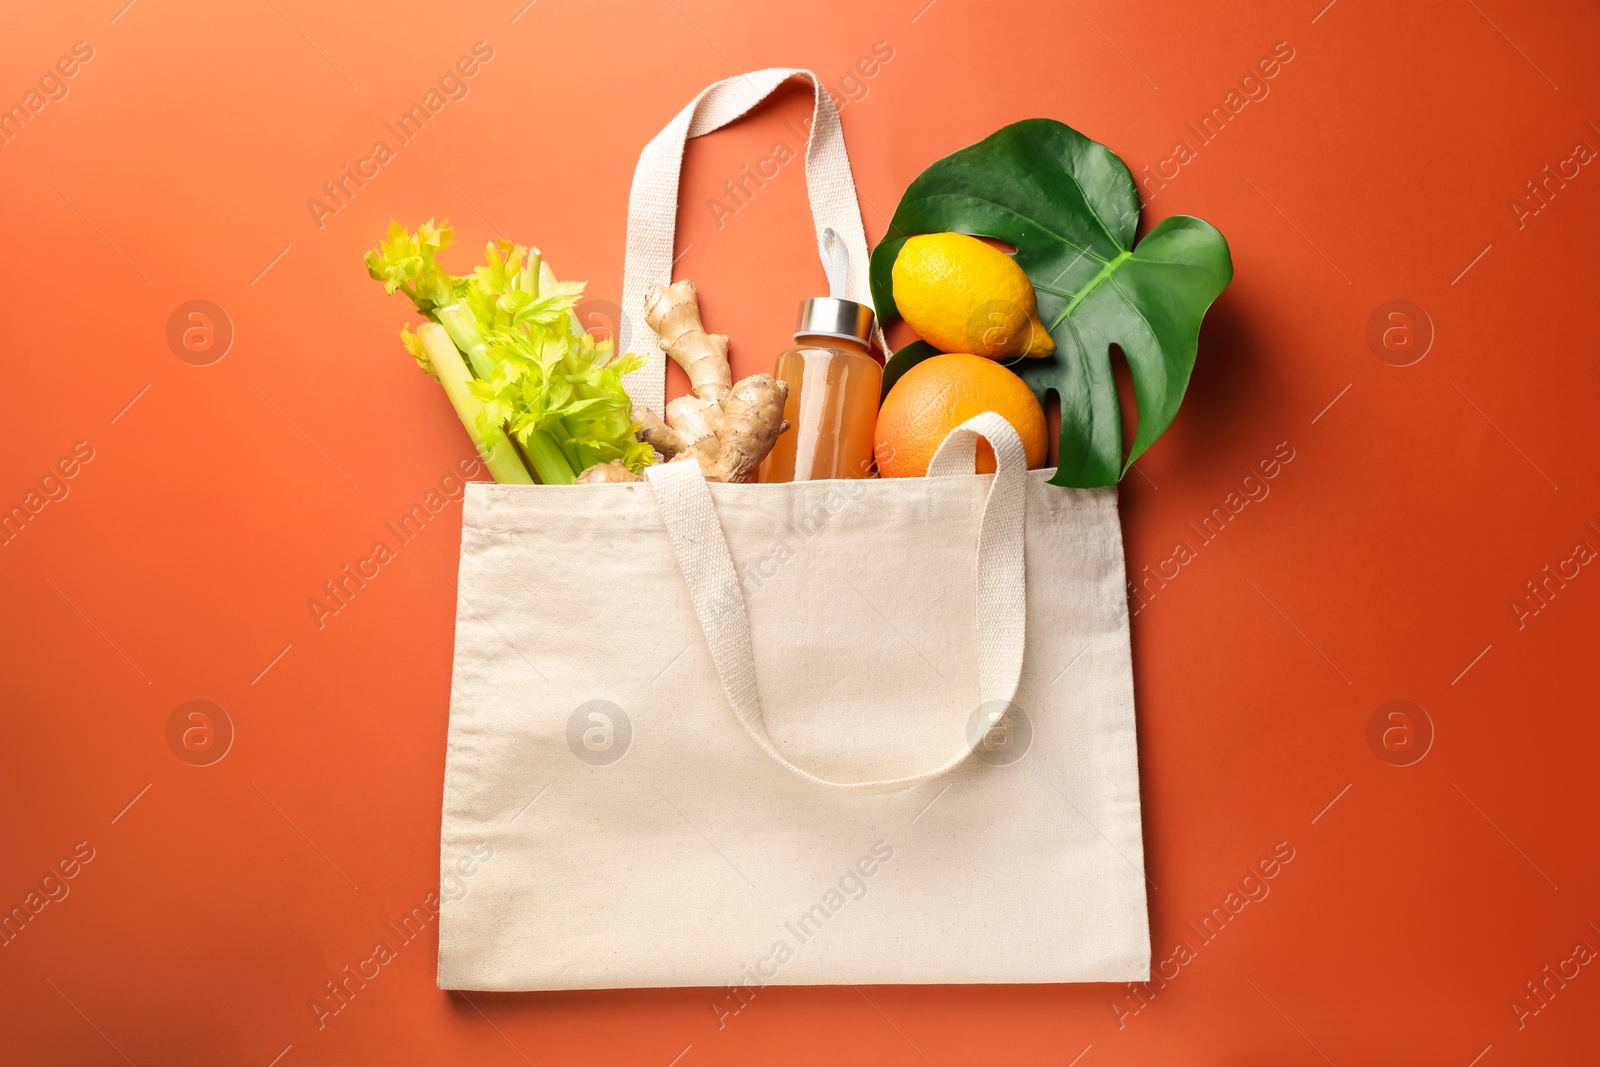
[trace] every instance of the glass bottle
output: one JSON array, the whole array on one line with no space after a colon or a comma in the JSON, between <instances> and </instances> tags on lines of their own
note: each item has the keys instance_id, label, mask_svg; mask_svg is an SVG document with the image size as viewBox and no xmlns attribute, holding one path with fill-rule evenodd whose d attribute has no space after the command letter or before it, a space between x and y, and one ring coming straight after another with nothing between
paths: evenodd
<instances>
[{"instance_id":1,"label":"glass bottle","mask_svg":"<svg viewBox=\"0 0 1600 1067\"><path fill-rule=\"evenodd\" d=\"M797 344L778 355L775 374L790 386L784 412L789 424L761 466L760 482L781 482L841 478L866 478L872 475L874 434L884 368L869 350L874 315L870 307L834 297L804 300L795 337Z\"/></svg>"}]
</instances>

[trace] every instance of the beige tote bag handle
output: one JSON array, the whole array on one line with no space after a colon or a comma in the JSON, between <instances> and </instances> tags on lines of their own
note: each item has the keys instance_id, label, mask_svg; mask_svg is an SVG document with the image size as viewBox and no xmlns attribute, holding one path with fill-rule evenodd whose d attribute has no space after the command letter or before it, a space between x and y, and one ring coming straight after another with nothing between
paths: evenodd
<instances>
[{"instance_id":1,"label":"beige tote bag handle","mask_svg":"<svg viewBox=\"0 0 1600 1067\"><path fill-rule=\"evenodd\" d=\"M687 139L709 134L748 113L790 77L803 77L813 83L815 104L806 153L806 177L819 248L833 295L872 307L868 271L868 252L853 177L836 108L821 81L808 69L770 68L726 79L707 88L676 116L644 149L637 165L630 196L618 352L638 352L646 357L646 366L625 376L624 384L635 405L643 405L660 414L664 409L666 357L643 315L644 293L652 283L670 284L681 165Z\"/></svg>"},{"instance_id":2,"label":"beige tote bag handle","mask_svg":"<svg viewBox=\"0 0 1600 1067\"><path fill-rule=\"evenodd\" d=\"M645 469L717 672L734 714L756 744L778 763L813 783L852 792L885 792L903 789L950 771L967 759L983 739L968 736L963 747L932 769L900 778L841 783L818 777L788 760L771 741L760 707L748 613L738 578L707 484L696 461L659 463ZM997 700L1008 709L1015 696L1023 663L1026 594L1024 550L1027 468L1025 452L1015 429L1000 415L990 412L971 418L948 434L930 464L929 477L972 476L978 436L988 441L997 456L997 468L984 504L976 548L976 636L978 653L980 706Z\"/></svg>"}]
</instances>

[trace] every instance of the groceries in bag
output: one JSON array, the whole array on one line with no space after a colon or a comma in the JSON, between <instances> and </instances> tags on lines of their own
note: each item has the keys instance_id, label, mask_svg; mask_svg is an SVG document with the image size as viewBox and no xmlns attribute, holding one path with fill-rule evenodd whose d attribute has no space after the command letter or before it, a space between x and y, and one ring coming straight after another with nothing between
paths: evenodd
<instances>
[{"instance_id":1,"label":"groceries in bag","mask_svg":"<svg viewBox=\"0 0 1600 1067\"><path fill-rule=\"evenodd\" d=\"M451 241L450 227L425 223L414 235L397 224L366 260L371 275L408 296L430 323L401 335L409 352L439 380L496 481L553 484L637 481L650 463L694 460L709 480L732 482L921 476L944 434L971 414L991 410L1008 419L1026 443L1030 468L1055 460L1052 484L1084 488L1115 484L1176 417L1196 358L1200 320L1233 276L1227 241L1208 223L1186 215L1166 218L1135 242L1141 204L1132 174L1112 151L1054 120L1030 118L931 164L908 188L871 260L872 301L885 324L901 318L921 336L880 363L872 354L873 307L832 297L806 301L796 346L781 354L774 372L732 381L726 336L705 331L692 282L650 286L644 315L670 357L688 372L692 391L656 412L631 404L621 379L645 361L584 333L572 311L584 284L558 281L536 249L493 241L471 276L450 276L434 259ZM1126 356L1140 418L1124 453L1120 403L1110 363L1113 345ZM1043 427L1046 404L1059 404L1061 430L1056 456L1048 457ZM978 470L992 469L992 459L980 450Z\"/></svg>"}]
</instances>

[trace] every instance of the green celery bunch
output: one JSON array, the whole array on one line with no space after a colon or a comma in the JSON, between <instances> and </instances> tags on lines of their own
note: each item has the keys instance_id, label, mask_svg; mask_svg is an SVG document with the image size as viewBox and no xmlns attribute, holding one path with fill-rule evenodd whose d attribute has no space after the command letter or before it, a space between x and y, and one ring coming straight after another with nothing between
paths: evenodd
<instances>
[{"instance_id":1,"label":"green celery bunch","mask_svg":"<svg viewBox=\"0 0 1600 1067\"><path fill-rule=\"evenodd\" d=\"M581 328L572 310L584 291L583 282L559 282L537 251L503 240L488 243L484 263L467 276L453 276L437 264L436 254L450 245L454 234L448 225L435 226L431 220L413 233L392 222L385 240L365 257L370 275L385 283L386 292L403 292L423 315L442 326L472 369L467 389L474 411L456 407L477 442L508 429L542 483L569 484L590 465L619 460L636 473L655 460L652 449L635 438L638 427L621 376L644 365L641 356L616 357L611 341L597 342ZM401 338L426 371L439 362L407 328Z\"/></svg>"}]
</instances>

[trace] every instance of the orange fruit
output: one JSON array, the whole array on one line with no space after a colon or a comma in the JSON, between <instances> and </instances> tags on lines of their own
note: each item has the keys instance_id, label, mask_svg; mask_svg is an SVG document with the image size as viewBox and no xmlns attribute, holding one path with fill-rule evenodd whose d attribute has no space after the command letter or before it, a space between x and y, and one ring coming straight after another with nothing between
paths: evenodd
<instances>
[{"instance_id":1,"label":"orange fruit","mask_svg":"<svg viewBox=\"0 0 1600 1067\"><path fill-rule=\"evenodd\" d=\"M932 458L950 431L970 418L984 412L995 412L1007 420L1021 437L1030 469L1043 466L1049 453L1045 413L1030 387L1018 376L999 363L970 353L936 355L912 367L894 385L880 408L875 431L875 458L882 477L916 477L926 475ZM979 440L976 473L992 473L995 469L995 454L986 442Z\"/></svg>"}]
</instances>

